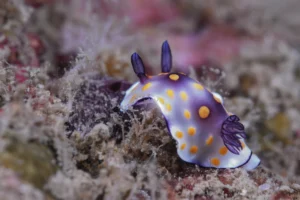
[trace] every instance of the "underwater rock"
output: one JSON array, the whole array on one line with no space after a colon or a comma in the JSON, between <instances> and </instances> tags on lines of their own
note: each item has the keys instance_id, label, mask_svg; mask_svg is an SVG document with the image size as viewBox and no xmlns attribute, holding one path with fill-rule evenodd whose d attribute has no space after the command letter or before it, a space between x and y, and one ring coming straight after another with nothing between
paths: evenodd
<instances>
[{"instance_id":1,"label":"underwater rock","mask_svg":"<svg viewBox=\"0 0 300 200\"><path fill-rule=\"evenodd\" d=\"M96 76L85 81L80 87L78 91L75 95L74 100L72 106L72 110L68 120L66 123L67 129L68 134L70 135L76 130L80 132L83 137L97 124L102 123L106 123L111 122L112 118L112 113L116 113L120 117L121 117L125 127L129 126L128 122L126 122L126 118L128 121L128 116L125 112L124 114L120 112L118 106L121 101L123 97L122 91L124 91L130 87L130 83L127 82L109 78L103 78ZM113 127L114 134L118 135L119 132L123 130L116 123Z\"/></svg>"},{"instance_id":2,"label":"underwater rock","mask_svg":"<svg viewBox=\"0 0 300 200\"><path fill-rule=\"evenodd\" d=\"M282 178L274 174L262 167L258 167L254 172L247 172L242 169L236 169L206 170L199 168L192 173L186 172L184 176L177 177L175 176L168 180L166 188L167 188L169 197L173 196L173 199L228 199L226 198L235 199L255 199L259 198L264 199L297 199L300 197L300 193L293 184L289 183L286 186L282 179ZM261 182L262 178L265 181ZM259 188L264 188L263 190Z\"/></svg>"}]
</instances>

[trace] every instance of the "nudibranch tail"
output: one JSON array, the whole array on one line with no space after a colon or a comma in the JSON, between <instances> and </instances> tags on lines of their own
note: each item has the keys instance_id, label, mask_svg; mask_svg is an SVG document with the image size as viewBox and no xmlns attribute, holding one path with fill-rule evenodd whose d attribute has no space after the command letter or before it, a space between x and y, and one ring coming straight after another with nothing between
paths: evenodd
<instances>
[{"instance_id":1,"label":"nudibranch tail","mask_svg":"<svg viewBox=\"0 0 300 200\"><path fill-rule=\"evenodd\" d=\"M248 162L242 166L243 168L247 170L251 170L255 168L260 165L260 159L256 156L258 155L252 154Z\"/></svg>"},{"instance_id":2,"label":"nudibranch tail","mask_svg":"<svg viewBox=\"0 0 300 200\"><path fill-rule=\"evenodd\" d=\"M174 73L170 72L172 67L172 55L170 47L167 41L162 44L161 55L161 71L163 72L156 76L147 76L143 62L139 55L135 53L131 56L131 60L134 71L140 80L134 84L127 90L121 105L121 110L124 111L130 107L146 99L151 99L155 101L165 119L168 130L177 143L177 152L180 158L187 162L196 164L203 167L222 168L233 168L242 167L248 170L253 169L259 165L260 161L258 157L254 155L245 143L246 133L243 125L239 122L239 118L235 115L230 115L224 107L223 98L217 93L211 92L200 83L181 73Z\"/></svg>"}]
</instances>

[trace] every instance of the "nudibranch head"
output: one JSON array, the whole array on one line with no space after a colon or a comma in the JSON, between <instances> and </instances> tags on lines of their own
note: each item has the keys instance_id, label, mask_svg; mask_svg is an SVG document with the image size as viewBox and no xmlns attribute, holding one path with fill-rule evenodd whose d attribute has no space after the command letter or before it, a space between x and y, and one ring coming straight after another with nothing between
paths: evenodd
<instances>
[{"instance_id":1,"label":"nudibranch head","mask_svg":"<svg viewBox=\"0 0 300 200\"><path fill-rule=\"evenodd\" d=\"M135 73L139 77L139 81L134 84L127 90L124 98L121 104L121 110L125 110L143 100L149 98L154 100L160 109L166 120L168 128L172 137L177 141L177 153L182 160L204 167L223 168L234 168L242 166L248 170L253 169L259 165L260 161L258 157L251 152L244 140L245 136L244 126L239 122L239 118L235 115L230 115L223 106L223 99L218 93L211 92L200 83L194 80L182 73L171 73L172 63L172 54L168 43L166 40L162 45L161 68L161 73L155 76L150 77L146 75L142 60L138 54L134 53L131 58L132 65Z\"/></svg>"}]
</instances>

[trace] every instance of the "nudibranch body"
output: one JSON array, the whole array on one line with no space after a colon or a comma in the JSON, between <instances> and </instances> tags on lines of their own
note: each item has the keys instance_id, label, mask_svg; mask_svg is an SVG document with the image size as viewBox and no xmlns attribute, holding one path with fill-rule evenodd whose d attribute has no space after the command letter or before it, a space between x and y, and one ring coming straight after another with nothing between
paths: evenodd
<instances>
[{"instance_id":1,"label":"nudibranch body","mask_svg":"<svg viewBox=\"0 0 300 200\"><path fill-rule=\"evenodd\" d=\"M242 166L248 170L253 169L259 165L260 161L258 157L254 155L245 143L245 135L244 126L239 122L239 118L235 115L229 114L224 107L222 98L218 93L211 92L200 83L194 80L182 73L170 73L172 65L172 59L170 47L167 42L164 42L162 48L162 73L156 76L146 76L143 63L138 53L134 53L131 58L133 68L140 80L127 90L124 98L120 105L123 111L136 104L140 101L149 98L155 100L165 118L170 133L177 142L177 152L180 158L186 162L193 163L203 167L224 168L234 168Z\"/></svg>"}]
</instances>

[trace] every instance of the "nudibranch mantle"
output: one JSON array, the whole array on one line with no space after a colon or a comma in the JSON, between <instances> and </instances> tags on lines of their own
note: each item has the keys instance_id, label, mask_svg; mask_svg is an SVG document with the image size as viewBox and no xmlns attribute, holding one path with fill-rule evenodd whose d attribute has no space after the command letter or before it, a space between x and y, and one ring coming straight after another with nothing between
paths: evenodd
<instances>
[{"instance_id":1,"label":"nudibranch mantle","mask_svg":"<svg viewBox=\"0 0 300 200\"><path fill-rule=\"evenodd\" d=\"M177 142L177 152L180 158L187 162L196 164L203 167L222 168L230 168L243 167L248 170L256 168L260 163L259 158L249 149L244 140L245 136L244 126L239 122L239 118L235 115L229 114L224 107L222 98L218 93L211 92L200 83L194 80L182 73L170 73L172 65L172 57L169 45L166 40L162 46L162 73L156 76L149 77L145 73L143 62L136 52L131 57L133 68L140 80L134 84L127 90L124 98L121 104L121 110L124 111L142 100L150 98L156 102L165 118L170 134Z\"/></svg>"}]
</instances>

